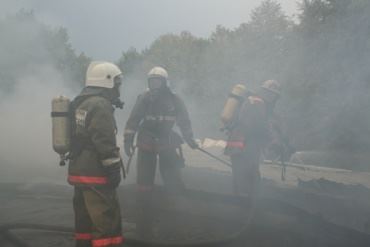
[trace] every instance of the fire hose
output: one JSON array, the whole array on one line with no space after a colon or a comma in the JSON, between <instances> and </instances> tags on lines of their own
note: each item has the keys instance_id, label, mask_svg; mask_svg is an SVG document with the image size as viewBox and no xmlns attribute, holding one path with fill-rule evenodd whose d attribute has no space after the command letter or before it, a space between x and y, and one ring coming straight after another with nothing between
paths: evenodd
<instances>
[{"instance_id":1,"label":"fire hose","mask_svg":"<svg viewBox=\"0 0 370 247\"><path fill-rule=\"evenodd\" d=\"M253 213L253 209L252 206L247 218L245 218L244 225L237 231L223 238L216 239L212 240L205 240L193 242L183 242L175 243L177 242L155 241L151 241L128 237L126 238L124 243L128 246L149 247L203 247L224 246L233 242L237 240L249 229ZM26 242L13 233L12 230L18 230L22 229L25 230L55 232L74 235L74 228L70 227L41 224L23 223L8 223L0 226L0 235L2 235L9 241L17 247L30 247L30 245ZM209 195L203 192L199 191L188 191L189 195L191 194L196 198L203 198L208 195L208 199L212 199L215 195ZM234 196L217 199L220 200L235 201L235 202L239 201L238 197Z\"/></svg>"},{"instance_id":2,"label":"fire hose","mask_svg":"<svg viewBox=\"0 0 370 247\"><path fill-rule=\"evenodd\" d=\"M193 243L175 243L156 241L147 241L134 238L125 238L125 242L128 246L151 247L193 247L224 246L229 243L237 239L245 230L245 227L239 231L225 238L221 239L206 241L200 241ZM10 242L14 244L18 247L30 247L30 245L21 239L11 232L11 230L15 230L24 229L44 231L55 232L70 234L74 234L74 228L70 227L59 226L38 224L15 223L13 224L8 224L0 226L0 234L6 237Z\"/></svg>"}]
</instances>

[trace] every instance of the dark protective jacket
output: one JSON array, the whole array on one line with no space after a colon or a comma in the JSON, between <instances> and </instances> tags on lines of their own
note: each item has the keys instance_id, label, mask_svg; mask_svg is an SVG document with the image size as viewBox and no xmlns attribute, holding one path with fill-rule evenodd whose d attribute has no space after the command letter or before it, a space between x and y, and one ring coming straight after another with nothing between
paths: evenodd
<instances>
[{"instance_id":1,"label":"dark protective jacket","mask_svg":"<svg viewBox=\"0 0 370 247\"><path fill-rule=\"evenodd\" d=\"M183 138L187 141L193 138L193 133L190 119L184 102L175 94L166 88L159 94L153 94L149 91L138 96L136 103L126 124L124 135L129 135L138 132L137 141L137 146L139 149L158 152L170 148L178 148L182 143L182 139L173 130L174 125L177 124L182 134Z\"/></svg>"},{"instance_id":2,"label":"dark protective jacket","mask_svg":"<svg viewBox=\"0 0 370 247\"><path fill-rule=\"evenodd\" d=\"M240 107L237 118L233 124L233 128L229 131L227 145L225 151L225 155L231 155L242 152L249 147L253 145L253 148L263 148L268 141L270 134L270 130L269 125L266 105L263 99L257 96L249 96L243 103Z\"/></svg>"},{"instance_id":3,"label":"dark protective jacket","mask_svg":"<svg viewBox=\"0 0 370 247\"><path fill-rule=\"evenodd\" d=\"M101 93L104 89L94 88L85 88L80 95L75 98L71 105L72 123L72 137L71 160L69 166L69 173L68 182L73 185L107 185L108 181L105 168L120 161L119 149L116 144L116 123L114 117L114 109L110 100Z\"/></svg>"}]
</instances>

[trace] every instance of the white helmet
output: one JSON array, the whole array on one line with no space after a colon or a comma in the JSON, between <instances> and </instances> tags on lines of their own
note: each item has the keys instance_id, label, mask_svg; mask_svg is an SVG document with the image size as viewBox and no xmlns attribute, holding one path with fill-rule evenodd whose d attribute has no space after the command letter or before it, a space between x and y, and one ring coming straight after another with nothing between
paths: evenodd
<instances>
[{"instance_id":1,"label":"white helmet","mask_svg":"<svg viewBox=\"0 0 370 247\"><path fill-rule=\"evenodd\" d=\"M166 70L164 68L160 67L155 67L151 69L148 74L148 79L153 78L164 78L166 81L168 78L168 74Z\"/></svg>"},{"instance_id":2,"label":"white helmet","mask_svg":"<svg viewBox=\"0 0 370 247\"><path fill-rule=\"evenodd\" d=\"M87 70L86 75L86 79L85 86L99 87L108 88L113 88L114 86L114 78L121 75L122 71L114 64L109 62L101 61L95 61L91 62Z\"/></svg>"}]
</instances>

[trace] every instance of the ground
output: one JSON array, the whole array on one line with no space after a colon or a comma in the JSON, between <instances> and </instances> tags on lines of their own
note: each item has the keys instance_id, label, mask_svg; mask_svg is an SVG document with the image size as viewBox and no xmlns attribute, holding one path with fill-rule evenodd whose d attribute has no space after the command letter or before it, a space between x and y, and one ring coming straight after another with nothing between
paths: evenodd
<instances>
[{"instance_id":1,"label":"ground","mask_svg":"<svg viewBox=\"0 0 370 247\"><path fill-rule=\"evenodd\" d=\"M197 151L185 148L184 153L187 159L187 165L183 170L184 180L189 190L185 195L167 198L163 194L161 187L158 187L156 200L158 221L155 241L168 241L173 244L178 243L229 239L242 230L236 241L223 243L223 246L370 246L370 183L370 173L305 165L288 164L285 181L281 181L281 165L267 162L261 165L263 180L259 198L251 223L247 229L243 225L245 215L239 201L232 194L232 179L230 168ZM41 178L34 178L32 182L26 180L12 182L8 181L0 184L0 223L22 223L54 225L69 227L73 227L73 214L71 201L73 190L64 181L64 174L57 176L52 172ZM135 175L135 166L133 162L128 179L120 187L119 191L123 214L124 232L128 239L129 244L136 244L130 240L135 239L135 191L134 187ZM72 246L72 234L32 231L28 229L12 231L33 246L56 246ZM228 159L221 154L221 149L216 147L208 147L207 150L216 154L223 159ZM2 247L13 246L2 237L0 241ZM62 169L57 167L48 169Z\"/></svg>"}]
</instances>

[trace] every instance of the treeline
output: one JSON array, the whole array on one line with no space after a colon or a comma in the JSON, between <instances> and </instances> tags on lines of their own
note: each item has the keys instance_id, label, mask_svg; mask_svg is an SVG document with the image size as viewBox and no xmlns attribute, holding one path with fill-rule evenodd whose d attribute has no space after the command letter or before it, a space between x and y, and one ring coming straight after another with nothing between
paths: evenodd
<instances>
[{"instance_id":1,"label":"treeline","mask_svg":"<svg viewBox=\"0 0 370 247\"><path fill-rule=\"evenodd\" d=\"M34 70L43 66L48 66L53 68L61 74L63 80L71 87L79 88L84 81L85 71L90 59L82 53L77 56L69 41L68 34L66 28L52 28L38 21L32 11L21 10L15 16L8 16L0 20L0 92L12 92L21 78L34 73ZM50 78L51 81L56 78Z\"/></svg>"},{"instance_id":2,"label":"treeline","mask_svg":"<svg viewBox=\"0 0 370 247\"><path fill-rule=\"evenodd\" d=\"M129 78L141 79L145 83L145 73L152 65L160 65L169 70L173 88L192 105L194 121L202 130L198 135L203 136L207 135L218 136L218 116L230 88L236 83L244 82L253 91L261 81L272 78L279 80L284 85L282 97L277 109L285 121L287 132L294 145L299 149L343 149L351 151L362 151L370 148L370 0L303 0L300 4L300 13L294 21L286 16L278 1L266 0L252 12L249 21L232 30L219 26L208 39L197 38L188 32L183 32L179 35L167 34L160 37L147 49L139 52L133 48L123 53L119 63L125 70Z\"/></svg>"},{"instance_id":3,"label":"treeline","mask_svg":"<svg viewBox=\"0 0 370 247\"><path fill-rule=\"evenodd\" d=\"M232 30L220 26L207 38L199 38L186 31L179 34L167 34L159 37L146 49L139 51L133 48L123 53L118 62L125 72L125 88L144 87L146 80L146 73L153 65L161 65L169 71L171 83L176 92L182 95L190 109L198 137L223 137L219 130L220 124L218 116L230 89L235 83L245 83L252 91L263 81L272 78L279 80L283 85L283 92L277 110L284 120L288 135L297 149L343 149L351 151L364 151L370 147L370 0L301 0L299 15L293 20L285 15L279 3L273 0L266 0L250 14L249 21ZM16 15L0 19L0 88L1 92L13 90L17 81L23 74L30 73L35 65L51 65L59 71L69 86L81 87L90 58L83 54L76 54L69 41L67 30L63 28L51 28L39 22L31 12L21 11ZM134 100L134 97L125 99L130 106Z\"/></svg>"}]
</instances>

